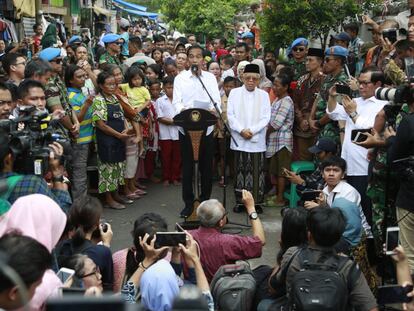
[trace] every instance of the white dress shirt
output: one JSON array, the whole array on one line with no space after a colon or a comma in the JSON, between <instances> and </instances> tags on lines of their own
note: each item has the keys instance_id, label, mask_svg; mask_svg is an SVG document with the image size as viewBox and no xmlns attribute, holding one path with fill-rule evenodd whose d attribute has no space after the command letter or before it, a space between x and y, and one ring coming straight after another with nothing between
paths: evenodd
<instances>
[{"instance_id":1,"label":"white dress shirt","mask_svg":"<svg viewBox=\"0 0 414 311\"><path fill-rule=\"evenodd\" d=\"M175 109L175 115L179 114L182 110L189 109L194 107L194 101L207 102L209 103L209 110L213 110L214 106L199 80L196 76L192 74L191 70L184 70L174 78L173 105ZM202 71L200 77L211 96L220 110L220 105L221 99L216 77L212 74L210 72ZM213 131L214 125L207 128L207 136ZM179 127L179 132L184 133L183 129Z\"/></svg>"},{"instance_id":2,"label":"white dress shirt","mask_svg":"<svg viewBox=\"0 0 414 311\"><path fill-rule=\"evenodd\" d=\"M271 112L271 107L268 93L258 88L251 92L249 92L244 86L234 89L230 92L227 105L227 115L230 129L232 134L238 145L237 148L233 141L231 141L230 149L245 152L266 152L266 134L267 126L270 120ZM240 133L244 129L250 129L254 136L250 139L244 139ZM255 107L258 103L259 107ZM256 98L259 101L256 103Z\"/></svg>"},{"instance_id":3,"label":"white dress shirt","mask_svg":"<svg viewBox=\"0 0 414 311\"><path fill-rule=\"evenodd\" d=\"M326 199L326 203L331 207L335 199L342 198L354 203L359 207L359 209L361 220L361 224L367 236L367 237L371 238L372 236L371 228L367 221L362 209L361 204L361 197L358 191L353 187L345 181L341 180L330 193L327 185L323 190L324 195L325 193Z\"/></svg>"},{"instance_id":4,"label":"white dress shirt","mask_svg":"<svg viewBox=\"0 0 414 311\"><path fill-rule=\"evenodd\" d=\"M168 118L172 119L175 115L175 110L169 98L165 95L157 99L155 106L156 112L157 114L157 118ZM159 122L159 140L179 140L178 127L174 125L167 125Z\"/></svg>"},{"instance_id":5,"label":"white dress shirt","mask_svg":"<svg viewBox=\"0 0 414 311\"><path fill-rule=\"evenodd\" d=\"M352 176L364 176L368 175L368 166L369 162L367 158L368 150L366 148L359 146L351 141L351 132L355 129L368 129L374 126L376 114L389 102L376 99L374 96L364 100L361 96L354 99L357 105L356 111L359 113L355 124L346 112L343 106L337 103L336 108L330 113L327 106L326 111L330 119L337 121L342 120L346 120L345 130L345 134L342 149L341 157L347 161L347 175Z\"/></svg>"}]
</instances>

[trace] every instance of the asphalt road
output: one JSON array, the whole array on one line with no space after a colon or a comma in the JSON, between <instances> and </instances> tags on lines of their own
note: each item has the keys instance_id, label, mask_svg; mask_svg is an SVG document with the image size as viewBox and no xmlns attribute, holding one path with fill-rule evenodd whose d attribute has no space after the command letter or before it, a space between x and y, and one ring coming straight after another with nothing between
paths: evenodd
<instances>
[{"instance_id":1,"label":"asphalt road","mask_svg":"<svg viewBox=\"0 0 414 311\"><path fill-rule=\"evenodd\" d=\"M179 218L179 213L183 207L181 196L181 186L175 186L171 185L167 187L160 184L146 183L148 194L133 203L123 210L104 209L104 219L111 224L114 234L111 247L113 252L128 247L132 245L132 239L131 232L135 219L146 212L154 212L163 216L167 221L169 230L174 231L176 221L182 223L183 219ZM251 261L252 267L262 264L274 265L277 252L279 248L278 240L279 242L281 223L280 208L264 208L264 213L259 216L263 224L266 235L266 244L262 253L262 257ZM232 209L235 203L234 195L232 186L227 186L227 206L229 221L247 224L249 223L246 213L238 214L234 213ZM228 233L246 235L251 234L251 229L230 225L226 226ZM219 187L216 181L213 186L213 192L211 197L223 202L223 188Z\"/></svg>"}]
</instances>

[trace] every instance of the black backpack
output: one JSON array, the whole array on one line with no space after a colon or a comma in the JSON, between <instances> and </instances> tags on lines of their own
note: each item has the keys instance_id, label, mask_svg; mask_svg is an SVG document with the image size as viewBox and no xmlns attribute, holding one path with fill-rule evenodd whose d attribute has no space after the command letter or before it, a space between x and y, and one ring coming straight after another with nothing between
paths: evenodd
<instances>
[{"instance_id":1,"label":"black backpack","mask_svg":"<svg viewBox=\"0 0 414 311\"><path fill-rule=\"evenodd\" d=\"M348 309L349 303L348 298L353 286L361 274L354 262L345 280L339 273L344 267L350 259L347 257L337 255L334 251L329 251L323 254L318 260L314 260L315 253L307 248L303 248L297 254L300 264L300 270L294 275L290 290L288 294L290 310L301 311L344 311Z\"/></svg>"},{"instance_id":2,"label":"black backpack","mask_svg":"<svg viewBox=\"0 0 414 311\"><path fill-rule=\"evenodd\" d=\"M252 306L256 290L256 282L250 267L247 263L239 263L241 264L222 265L215 274L211 282L210 288L215 304L215 309L223 311L250 311Z\"/></svg>"}]
</instances>

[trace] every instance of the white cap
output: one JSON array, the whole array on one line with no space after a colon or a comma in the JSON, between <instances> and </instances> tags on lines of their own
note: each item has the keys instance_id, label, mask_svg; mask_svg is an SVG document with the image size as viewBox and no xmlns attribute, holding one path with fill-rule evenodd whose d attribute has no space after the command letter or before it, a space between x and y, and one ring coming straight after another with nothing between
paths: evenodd
<instances>
[{"instance_id":1,"label":"white cap","mask_svg":"<svg viewBox=\"0 0 414 311\"><path fill-rule=\"evenodd\" d=\"M125 28L130 27L130 23L127 19L123 18L122 17L119 23L119 25L121 28Z\"/></svg>"}]
</instances>

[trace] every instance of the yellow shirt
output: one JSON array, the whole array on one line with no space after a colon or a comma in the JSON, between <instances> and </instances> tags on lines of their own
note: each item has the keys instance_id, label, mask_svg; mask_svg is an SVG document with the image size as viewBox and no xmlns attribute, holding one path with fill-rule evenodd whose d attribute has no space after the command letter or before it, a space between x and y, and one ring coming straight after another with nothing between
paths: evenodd
<instances>
[{"instance_id":1,"label":"yellow shirt","mask_svg":"<svg viewBox=\"0 0 414 311\"><path fill-rule=\"evenodd\" d=\"M147 88L143 86L141 87L135 87L131 88L128 83L126 83L120 85L121 90L126 93L128 97L129 103L133 108L138 108L142 105L147 101L151 99L150 94Z\"/></svg>"}]
</instances>

